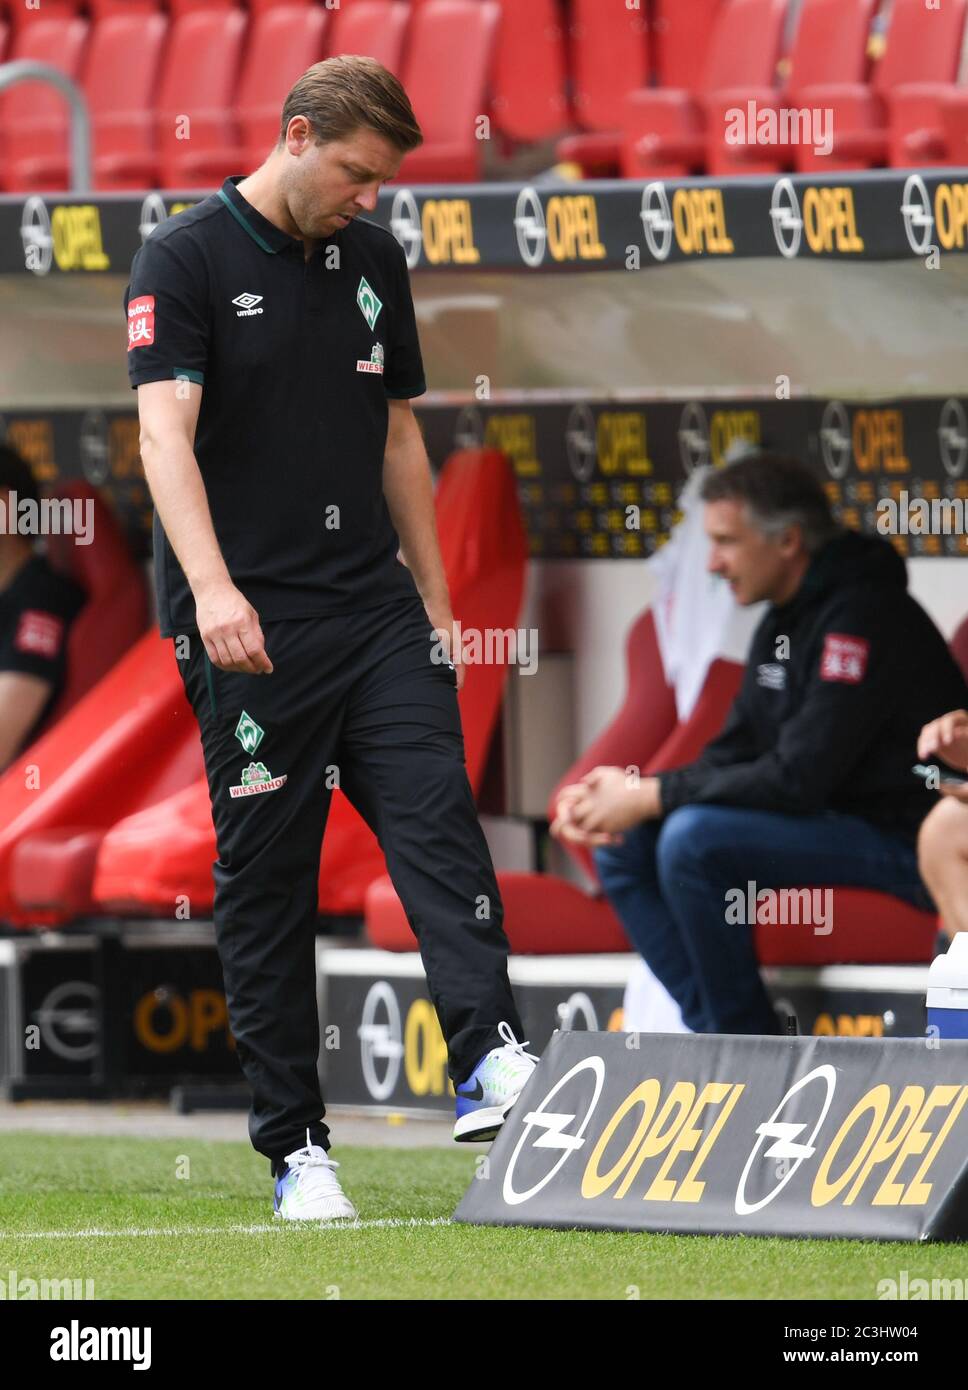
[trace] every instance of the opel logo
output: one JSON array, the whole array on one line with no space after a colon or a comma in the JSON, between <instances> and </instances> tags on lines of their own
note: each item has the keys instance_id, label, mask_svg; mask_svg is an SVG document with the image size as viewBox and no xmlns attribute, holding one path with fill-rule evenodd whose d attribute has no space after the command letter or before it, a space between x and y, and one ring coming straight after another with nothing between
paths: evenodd
<instances>
[{"instance_id":1,"label":"opel logo","mask_svg":"<svg viewBox=\"0 0 968 1390\"><path fill-rule=\"evenodd\" d=\"M147 195L143 201L140 214L139 229L142 242L148 239L158 225L167 220L168 214L164 200L160 193L152 192Z\"/></svg>"},{"instance_id":2,"label":"opel logo","mask_svg":"<svg viewBox=\"0 0 968 1390\"><path fill-rule=\"evenodd\" d=\"M411 191L405 188L395 191L391 207L389 223L391 231L405 251L407 268L412 270L420 260L423 238L421 219L417 203Z\"/></svg>"},{"instance_id":3,"label":"opel logo","mask_svg":"<svg viewBox=\"0 0 968 1390\"><path fill-rule=\"evenodd\" d=\"M710 449L707 419L703 408L698 402L690 402L683 408L678 431L679 452L682 465L688 476L695 468L708 463Z\"/></svg>"},{"instance_id":4,"label":"opel logo","mask_svg":"<svg viewBox=\"0 0 968 1390\"><path fill-rule=\"evenodd\" d=\"M32 195L24 204L21 221L21 236L26 269L39 276L47 275L51 267L53 255L53 246L49 214L43 199Z\"/></svg>"},{"instance_id":5,"label":"opel logo","mask_svg":"<svg viewBox=\"0 0 968 1390\"><path fill-rule=\"evenodd\" d=\"M820 442L823 459L828 472L833 479L840 480L846 475L851 459L852 452L850 423L847 409L841 402L834 400L828 402L823 411L820 429Z\"/></svg>"},{"instance_id":6,"label":"opel logo","mask_svg":"<svg viewBox=\"0 0 968 1390\"><path fill-rule=\"evenodd\" d=\"M378 980L369 989L363 1006L360 1025L357 1031L360 1040L363 1077L369 1093L375 1101L384 1101L392 1095L398 1080L403 1051L401 1019L398 1001L390 983Z\"/></svg>"},{"instance_id":7,"label":"opel logo","mask_svg":"<svg viewBox=\"0 0 968 1390\"><path fill-rule=\"evenodd\" d=\"M110 465L107 417L103 411L95 409L86 412L82 418L79 437L80 458L83 475L93 486L99 487L106 483L110 475Z\"/></svg>"},{"instance_id":8,"label":"opel logo","mask_svg":"<svg viewBox=\"0 0 968 1390\"><path fill-rule=\"evenodd\" d=\"M789 259L795 258L798 254L801 244L803 224L798 197L791 178L781 178L774 186L771 199L770 215L776 242L781 255Z\"/></svg>"},{"instance_id":9,"label":"opel logo","mask_svg":"<svg viewBox=\"0 0 968 1390\"><path fill-rule=\"evenodd\" d=\"M514 223L519 253L523 262L530 267L537 267L543 262L547 241L547 232L543 209L537 193L533 187L528 186L521 189L517 197L514 216Z\"/></svg>"},{"instance_id":10,"label":"opel logo","mask_svg":"<svg viewBox=\"0 0 968 1390\"><path fill-rule=\"evenodd\" d=\"M603 1089L605 1072L604 1060L597 1054L578 1062L555 1084L536 1108L528 1111L523 1118L523 1130L511 1155L504 1175L502 1193L505 1203L514 1206L525 1202L542 1190L558 1173L573 1153L585 1145L584 1136ZM531 1168L544 1166L539 1160L556 1155L547 1171L522 1192L516 1189L513 1181L515 1168L526 1150ZM584 1073L591 1073L579 1083L569 1085ZM560 1096L567 1087L571 1095ZM579 1114L583 1117L576 1126Z\"/></svg>"},{"instance_id":11,"label":"opel logo","mask_svg":"<svg viewBox=\"0 0 968 1390\"><path fill-rule=\"evenodd\" d=\"M815 1153L814 1142L831 1106L836 1086L836 1070L831 1064L825 1064L813 1070L792 1086L779 1103L768 1121L758 1126L756 1132L758 1137L746 1163L738 1185L735 1201L735 1210L738 1215L752 1215L768 1205L791 1179L804 1161ZM784 1163L784 1173L765 1196L751 1203L747 1197L746 1186L756 1158ZM823 1099L815 1116L809 1136L803 1137L810 1123L796 1119L806 1109L809 1116L814 1106L801 1100L796 1106L789 1103L814 1083L822 1083L824 1088ZM791 1113L786 1119L780 1119L788 1105Z\"/></svg>"},{"instance_id":12,"label":"opel logo","mask_svg":"<svg viewBox=\"0 0 968 1390\"><path fill-rule=\"evenodd\" d=\"M934 229L934 220L930 197L923 179L919 174L912 174L906 180L902 196L901 209L906 236L912 251L919 256L927 253L931 248Z\"/></svg>"},{"instance_id":13,"label":"opel logo","mask_svg":"<svg viewBox=\"0 0 968 1390\"><path fill-rule=\"evenodd\" d=\"M460 449L481 448L484 442L485 428L483 416L479 408L473 405L463 405L458 413L454 428L454 448Z\"/></svg>"},{"instance_id":14,"label":"opel logo","mask_svg":"<svg viewBox=\"0 0 968 1390\"><path fill-rule=\"evenodd\" d=\"M565 436L566 452L570 469L576 480L583 483L589 481L595 471L597 460L596 424L592 410L586 403L576 403L570 410L566 425Z\"/></svg>"},{"instance_id":15,"label":"opel logo","mask_svg":"<svg viewBox=\"0 0 968 1390\"><path fill-rule=\"evenodd\" d=\"M665 261L670 254L673 232L673 224L668 197L663 182L651 182L645 186L642 196L640 212L644 235L649 251L657 261Z\"/></svg>"},{"instance_id":16,"label":"opel logo","mask_svg":"<svg viewBox=\"0 0 968 1390\"><path fill-rule=\"evenodd\" d=\"M37 1021L43 1041L56 1056L71 1062L89 1061L96 1056L98 1049L98 1025L97 1018L98 990L93 984L77 981L65 981L50 990L32 1016Z\"/></svg>"},{"instance_id":17,"label":"opel logo","mask_svg":"<svg viewBox=\"0 0 968 1390\"><path fill-rule=\"evenodd\" d=\"M941 410L938 428L939 452L944 469L950 477L957 478L961 476L968 461L968 419L964 408L958 399L950 398L944 402Z\"/></svg>"}]
</instances>

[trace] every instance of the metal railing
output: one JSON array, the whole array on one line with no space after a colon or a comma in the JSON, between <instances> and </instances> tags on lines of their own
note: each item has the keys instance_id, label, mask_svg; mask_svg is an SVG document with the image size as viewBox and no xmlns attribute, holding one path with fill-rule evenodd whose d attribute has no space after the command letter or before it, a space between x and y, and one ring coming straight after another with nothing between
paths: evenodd
<instances>
[{"instance_id":1,"label":"metal railing","mask_svg":"<svg viewBox=\"0 0 968 1390\"><path fill-rule=\"evenodd\" d=\"M20 81L36 80L50 83L66 98L71 110L70 137L70 191L88 193L91 188L91 152L90 121L85 98L79 87L61 71L51 65L31 60L18 60L0 65L0 92Z\"/></svg>"}]
</instances>

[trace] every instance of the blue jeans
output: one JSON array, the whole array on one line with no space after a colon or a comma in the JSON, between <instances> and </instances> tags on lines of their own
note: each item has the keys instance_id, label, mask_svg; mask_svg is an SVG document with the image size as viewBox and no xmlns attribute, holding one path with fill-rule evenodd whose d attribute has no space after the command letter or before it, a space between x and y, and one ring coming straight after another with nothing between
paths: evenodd
<instances>
[{"instance_id":1,"label":"blue jeans","mask_svg":"<svg viewBox=\"0 0 968 1390\"><path fill-rule=\"evenodd\" d=\"M856 817L831 812L809 817L711 805L688 805L659 821L645 822L626 832L622 845L598 847L595 856L600 881L631 942L680 1007L685 1024L695 1032L776 1034L782 1031L759 974L751 927L727 913L728 893L740 889L745 896L749 880L759 888L850 886L877 889L930 912L936 910L919 877L915 846Z\"/></svg>"}]
</instances>

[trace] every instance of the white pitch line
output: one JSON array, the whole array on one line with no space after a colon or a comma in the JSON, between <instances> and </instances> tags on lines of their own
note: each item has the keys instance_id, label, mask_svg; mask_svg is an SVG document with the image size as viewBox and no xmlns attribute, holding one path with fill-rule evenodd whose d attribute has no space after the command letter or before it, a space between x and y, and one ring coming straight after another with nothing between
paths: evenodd
<instances>
[{"instance_id":1,"label":"white pitch line","mask_svg":"<svg viewBox=\"0 0 968 1390\"><path fill-rule=\"evenodd\" d=\"M358 1229L447 1226L451 1224L450 1218L389 1218L349 1221L345 1219L329 1222L275 1220L270 1224L235 1225L202 1227L198 1226L175 1228L95 1228L61 1231L32 1232L0 1231L0 1239L45 1240L106 1237L110 1238L191 1236L206 1235L248 1235L282 1231L295 1227L329 1230L354 1230Z\"/></svg>"}]
</instances>

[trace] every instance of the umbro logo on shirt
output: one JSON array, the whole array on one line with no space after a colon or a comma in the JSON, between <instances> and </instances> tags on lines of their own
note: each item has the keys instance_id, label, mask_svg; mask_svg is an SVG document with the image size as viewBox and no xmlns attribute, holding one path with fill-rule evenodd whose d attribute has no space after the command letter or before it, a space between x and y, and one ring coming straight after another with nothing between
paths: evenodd
<instances>
[{"instance_id":1,"label":"umbro logo on shirt","mask_svg":"<svg viewBox=\"0 0 968 1390\"><path fill-rule=\"evenodd\" d=\"M263 309L255 306L259 305L263 296L245 292L233 299L232 303L237 306L237 317L250 316L263 313Z\"/></svg>"}]
</instances>

